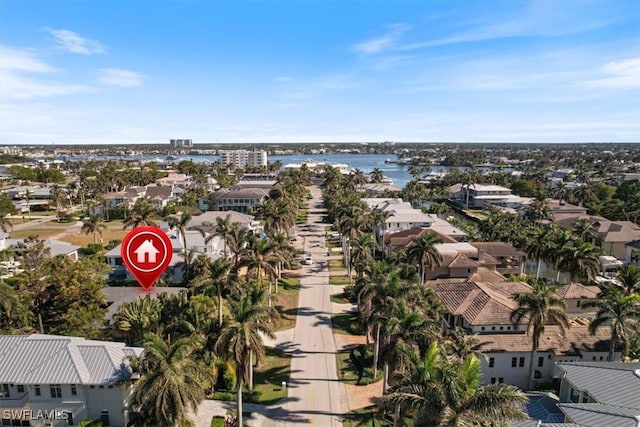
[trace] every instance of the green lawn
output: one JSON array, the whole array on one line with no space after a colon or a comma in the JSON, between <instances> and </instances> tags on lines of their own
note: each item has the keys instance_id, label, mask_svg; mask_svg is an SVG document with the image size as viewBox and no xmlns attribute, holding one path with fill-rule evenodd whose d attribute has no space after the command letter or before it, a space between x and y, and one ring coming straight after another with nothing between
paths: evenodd
<instances>
[{"instance_id":1,"label":"green lawn","mask_svg":"<svg viewBox=\"0 0 640 427\"><path fill-rule=\"evenodd\" d=\"M328 265L330 269L330 270L334 270L345 269L346 268L344 264L342 259L332 259L328 260Z\"/></svg>"},{"instance_id":2,"label":"green lawn","mask_svg":"<svg viewBox=\"0 0 640 427\"><path fill-rule=\"evenodd\" d=\"M332 316L332 325L334 333L346 335L363 335L364 332L360 326L358 320L358 313L354 312L344 313L336 314Z\"/></svg>"},{"instance_id":3,"label":"green lawn","mask_svg":"<svg viewBox=\"0 0 640 427\"><path fill-rule=\"evenodd\" d=\"M349 278L348 276L330 276L329 279L329 284L332 285L347 285L350 283Z\"/></svg>"},{"instance_id":4,"label":"green lawn","mask_svg":"<svg viewBox=\"0 0 640 427\"><path fill-rule=\"evenodd\" d=\"M224 417L220 416L213 416L211 422L210 427L225 427L224 424Z\"/></svg>"},{"instance_id":5,"label":"green lawn","mask_svg":"<svg viewBox=\"0 0 640 427\"><path fill-rule=\"evenodd\" d=\"M375 405L370 407L364 408L349 412L343 416L343 427L373 427L374 425L372 419L375 415L375 427L385 427L393 425L377 413Z\"/></svg>"},{"instance_id":6,"label":"green lawn","mask_svg":"<svg viewBox=\"0 0 640 427\"><path fill-rule=\"evenodd\" d=\"M286 397L288 393L286 389L282 389L281 382L289 380L291 358L283 352L279 350L270 348L265 348L265 356L262 367L254 369L254 389L253 394L249 395L245 386L244 396L243 400L246 402L270 405ZM235 391L220 391L213 394L211 398L216 400L235 401L236 397Z\"/></svg>"},{"instance_id":7,"label":"green lawn","mask_svg":"<svg viewBox=\"0 0 640 427\"><path fill-rule=\"evenodd\" d=\"M350 351L338 352L336 356L338 375L340 380L346 383L354 385L367 385L378 381L382 379L382 369L378 370L376 378L373 378L373 370L372 366L373 360L373 350L370 349L363 362L365 367L363 376L359 384L356 384L358 376L358 371L350 359Z\"/></svg>"},{"instance_id":8,"label":"green lawn","mask_svg":"<svg viewBox=\"0 0 640 427\"><path fill-rule=\"evenodd\" d=\"M349 304L350 302L347 297L344 293L340 293L336 294L332 294L330 297L330 300L335 303L342 304Z\"/></svg>"},{"instance_id":9,"label":"green lawn","mask_svg":"<svg viewBox=\"0 0 640 427\"><path fill-rule=\"evenodd\" d=\"M465 211L467 214L480 220L485 220L489 217L488 216L483 210L479 209L470 209Z\"/></svg>"},{"instance_id":10,"label":"green lawn","mask_svg":"<svg viewBox=\"0 0 640 427\"><path fill-rule=\"evenodd\" d=\"M278 331L295 327L297 306L298 306L298 297L300 286L300 278L296 277L286 277L281 280L279 287L278 294L274 295L274 299L273 304L279 311L282 317L278 321L274 327Z\"/></svg>"}]
</instances>

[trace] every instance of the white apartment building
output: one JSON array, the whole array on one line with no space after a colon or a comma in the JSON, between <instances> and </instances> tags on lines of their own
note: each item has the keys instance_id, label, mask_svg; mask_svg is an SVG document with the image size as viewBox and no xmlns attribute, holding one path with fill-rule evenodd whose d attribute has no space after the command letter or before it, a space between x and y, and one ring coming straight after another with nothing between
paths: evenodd
<instances>
[{"instance_id":1,"label":"white apartment building","mask_svg":"<svg viewBox=\"0 0 640 427\"><path fill-rule=\"evenodd\" d=\"M34 334L17 336L0 336L0 421L0 425L17 426L57 427L75 425L82 420L91 419L99 420L112 427L125 427L129 421L127 405L131 387L118 382L130 378L132 374L127 357L132 356L140 357L143 348L129 347L122 343L97 341L76 337Z\"/></svg>"},{"instance_id":2,"label":"white apartment building","mask_svg":"<svg viewBox=\"0 0 640 427\"><path fill-rule=\"evenodd\" d=\"M256 167L267 166L267 152L263 150L219 150L220 162L222 166L228 166L232 165L238 168L244 169L247 167Z\"/></svg>"}]
</instances>

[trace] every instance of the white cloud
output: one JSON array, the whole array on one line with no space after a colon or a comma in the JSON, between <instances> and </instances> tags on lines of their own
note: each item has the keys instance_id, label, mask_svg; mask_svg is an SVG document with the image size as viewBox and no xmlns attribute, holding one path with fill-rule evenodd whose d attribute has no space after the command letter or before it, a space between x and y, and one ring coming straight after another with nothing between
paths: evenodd
<instances>
[{"instance_id":1,"label":"white cloud","mask_svg":"<svg viewBox=\"0 0 640 427\"><path fill-rule=\"evenodd\" d=\"M287 76L279 76L275 78L275 81L279 83L284 83L291 82L293 79L291 77Z\"/></svg>"},{"instance_id":2,"label":"white cloud","mask_svg":"<svg viewBox=\"0 0 640 427\"><path fill-rule=\"evenodd\" d=\"M585 85L591 87L623 89L636 89L640 88L640 57L617 61L610 62L604 65L599 71L607 77L598 78L585 82Z\"/></svg>"},{"instance_id":3,"label":"white cloud","mask_svg":"<svg viewBox=\"0 0 640 427\"><path fill-rule=\"evenodd\" d=\"M26 49L17 49L6 46L0 46L0 55L1 59L0 64L0 68L4 70L12 70L37 73L47 73L55 71L55 69L39 59L34 51Z\"/></svg>"},{"instance_id":4,"label":"white cloud","mask_svg":"<svg viewBox=\"0 0 640 427\"><path fill-rule=\"evenodd\" d=\"M363 54L375 54L392 47L401 36L406 32L411 29L411 25L401 23L397 24L389 25L390 31L383 35L383 36L357 44L352 48L356 51Z\"/></svg>"},{"instance_id":5,"label":"white cloud","mask_svg":"<svg viewBox=\"0 0 640 427\"><path fill-rule=\"evenodd\" d=\"M45 28L45 30L53 36L57 45L63 50L69 52L77 54L87 55L99 53L107 53L107 48L105 45L98 41L85 38L72 31L64 29L57 29Z\"/></svg>"},{"instance_id":6,"label":"white cloud","mask_svg":"<svg viewBox=\"0 0 640 427\"><path fill-rule=\"evenodd\" d=\"M97 80L106 85L124 87L135 87L140 86L147 77L147 76L133 71L113 68L99 69L100 75Z\"/></svg>"},{"instance_id":7,"label":"white cloud","mask_svg":"<svg viewBox=\"0 0 640 427\"><path fill-rule=\"evenodd\" d=\"M0 87L0 94L3 99L17 99L21 100L89 92L94 90L84 85L59 82L50 80L47 75L59 71L41 60L34 51L27 49L20 49L2 46L0 51L2 60L0 62L0 79L2 83ZM41 77L33 77L32 74L37 74Z\"/></svg>"}]
</instances>

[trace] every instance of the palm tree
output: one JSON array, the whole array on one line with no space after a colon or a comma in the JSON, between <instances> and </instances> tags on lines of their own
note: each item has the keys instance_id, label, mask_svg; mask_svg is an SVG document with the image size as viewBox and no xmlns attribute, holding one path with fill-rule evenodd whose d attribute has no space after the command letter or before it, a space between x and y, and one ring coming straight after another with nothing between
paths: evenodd
<instances>
[{"instance_id":1,"label":"palm tree","mask_svg":"<svg viewBox=\"0 0 640 427\"><path fill-rule=\"evenodd\" d=\"M573 192L573 196L579 203L579 207L583 207L585 203L588 203L595 195L594 191L590 186L585 184L586 185L581 185L575 188Z\"/></svg>"},{"instance_id":2,"label":"palm tree","mask_svg":"<svg viewBox=\"0 0 640 427\"><path fill-rule=\"evenodd\" d=\"M369 176L370 182L375 183L382 183L384 179L384 174L382 170L376 167L370 172Z\"/></svg>"},{"instance_id":3,"label":"palm tree","mask_svg":"<svg viewBox=\"0 0 640 427\"><path fill-rule=\"evenodd\" d=\"M91 215L89 218L84 220L82 226L81 231L88 235L88 234L93 233L93 242L95 245L97 241L96 238L96 234L99 234L102 239L103 232L107 227L103 223L103 219L95 215Z\"/></svg>"},{"instance_id":4,"label":"palm tree","mask_svg":"<svg viewBox=\"0 0 640 427\"><path fill-rule=\"evenodd\" d=\"M361 187L368 182L365 175L363 171L359 169L356 168L352 173L350 177L351 181L354 185L356 189Z\"/></svg>"},{"instance_id":5,"label":"palm tree","mask_svg":"<svg viewBox=\"0 0 640 427\"><path fill-rule=\"evenodd\" d=\"M222 295L224 287L227 284L228 276L231 266L228 258L221 257L211 262L210 258L206 258L207 261L205 274L197 278L191 285L195 289L210 287L215 288L218 307L218 318L219 326L222 326L223 320L223 308Z\"/></svg>"},{"instance_id":6,"label":"palm tree","mask_svg":"<svg viewBox=\"0 0 640 427\"><path fill-rule=\"evenodd\" d=\"M589 331L593 336L601 326L609 326L611 330L611 336L608 357L608 361L614 361L614 351L616 343L622 343L623 347L622 355L624 360L628 355L630 346L629 339L629 334L632 329L640 324L640 294L626 294L622 288L612 284L602 288L598 301L587 303L586 306L595 307L599 309L596 316L589 325Z\"/></svg>"},{"instance_id":7,"label":"palm tree","mask_svg":"<svg viewBox=\"0 0 640 427\"><path fill-rule=\"evenodd\" d=\"M56 206L56 218L59 223L60 221L60 213L67 199L67 196L63 188L56 184L55 184L50 188L50 193L52 200Z\"/></svg>"},{"instance_id":8,"label":"palm tree","mask_svg":"<svg viewBox=\"0 0 640 427\"><path fill-rule=\"evenodd\" d=\"M27 189L23 197L26 201L27 202L27 206L28 218L31 219L30 201L31 199L32 192L28 189Z\"/></svg>"},{"instance_id":9,"label":"palm tree","mask_svg":"<svg viewBox=\"0 0 640 427\"><path fill-rule=\"evenodd\" d=\"M188 224L192 217L188 212L183 212L179 215L170 215L165 217L164 219L171 230L176 229L181 237L183 249L183 253L186 253L187 249L187 245L186 232L188 229Z\"/></svg>"},{"instance_id":10,"label":"palm tree","mask_svg":"<svg viewBox=\"0 0 640 427\"><path fill-rule=\"evenodd\" d=\"M130 216L124 223L123 229L131 228L135 228L143 226L155 226L156 224L154 218L157 212L155 208L147 201L143 199L139 199L134 205Z\"/></svg>"},{"instance_id":11,"label":"palm tree","mask_svg":"<svg viewBox=\"0 0 640 427\"><path fill-rule=\"evenodd\" d=\"M532 341L532 347L530 352L529 365L529 389L533 389L534 377L534 357L545 329L545 325L552 323L558 325L563 335L570 326L569 320L565 312L566 303L556 295L556 288L552 286L546 286L538 281L534 281L533 292L529 294L519 294L514 296L514 300L518 303L518 307L511 313L511 320L516 328L525 318L527 322L527 333L531 335Z\"/></svg>"},{"instance_id":12,"label":"palm tree","mask_svg":"<svg viewBox=\"0 0 640 427\"><path fill-rule=\"evenodd\" d=\"M482 178L480 174L477 170L473 169L469 169L462 174L461 179L462 188L466 188L466 198L465 205L466 209L469 209L469 205L470 189L473 186L475 189L475 185L480 182L481 178Z\"/></svg>"},{"instance_id":13,"label":"palm tree","mask_svg":"<svg viewBox=\"0 0 640 427\"><path fill-rule=\"evenodd\" d=\"M151 333L144 341L144 358L139 362L141 378L135 383L131 396L131 404L139 413L143 414L151 425L175 426L188 424L187 411L195 410L204 399L206 385L212 381L211 375L205 365L198 360L194 356L200 345L198 336L191 336L180 338L170 343L165 341L159 336Z\"/></svg>"},{"instance_id":14,"label":"palm tree","mask_svg":"<svg viewBox=\"0 0 640 427\"><path fill-rule=\"evenodd\" d=\"M372 234L368 233L364 233L353 240L349 241L350 248L349 277L351 281L351 267L355 268L358 279L363 276L366 265L373 260L373 252L377 246Z\"/></svg>"},{"instance_id":15,"label":"palm tree","mask_svg":"<svg viewBox=\"0 0 640 427\"><path fill-rule=\"evenodd\" d=\"M526 246L526 251L529 257L537 261L536 274L535 278L538 279L540 275L541 265L544 258L548 256L553 247L553 241L552 237L553 229L552 227L546 227L540 228L533 229L527 237Z\"/></svg>"},{"instance_id":16,"label":"palm tree","mask_svg":"<svg viewBox=\"0 0 640 427\"><path fill-rule=\"evenodd\" d=\"M116 313L113 317L112 324L115 329L126 336L129 345L142 343L146 333L158 333L160 328L160 320L161 304L159 299L143 296L131 302L125 303L119 307Z\"/></svg>"},{"instance_id":17,"label":"palm tree","mask_svg":"<svg viewBox=\"0 0 640 427\"><path fill-rule=\"evenodd\" d=\"M531 220L534 225L540 225L541 221L546 220L550 218L552 213L551 209L548 204L546 199L537 198L531 202L530 206L526 209L525 214L525 218Z\"/></svg>"},{"instance_id":18,"label":"palm tree","mask_svg":"<svg viewBox=\"0 0 640 427\"><path fill-rule=\"evenodd\" d=\"M527 398L522 391L513 386L501 384L493 384L481 386L482 380L481 365L478 359L472 354L463 359L447 358L439 347L437 342L433 342L422 360L415 360L415 369L408 375L383 398L380 405L383 410L395 411L394 426L398 425L400 415L404 413L412 418L415 426L442 426L505 425L514 420L521 420L527 418L524 408Z\"/></svg>"},{"instance_id":19,"label":"palm tree","mask_svg":"<svg viewBox=\"0 0 640 427\"><path fill-rule=\"evenodd\" d=\"M277 265L284 260L284 259L277 250L277 248L268 238L262 238L252 235L248 242L248 246L244 252L244 257L240 265L247 267L247 275L249 278L255 270L257 280L260 287L263 285L263 277L268 275L269 281L269 306L271 303L272 286L273 280L277 278Z\"/></svg>"},{"instance_id":20,"label":"palm tree","mask_svg":"<svg viewBox=\"0 0 640 427\"><path fill-rule=\"evenodd\" d=\"M566 247L565 254L559 266L565 271L569 272L571 277L571 282L580 275L586 276L587 280L591 282L595 279L600 269L599 257L602 253L601 248L590 243L584 242L575 247Z\"/></svg>"},{"instance_id":21,"label":"palm tree","mask_svg":"<svg viewBox=\"0 0 640 427\"><path fill-rule=\"evenodd\" d=\"M223 327L214 347L216 353L224 356L235 364L237 373L237 407L238 425L242 427L242 391L244 383L249 383L249 391L252 392L252 371L254 359L260 364L264 356L264 349L261 333L271 338L275 337L270 323L274 318L274 310L264 305L264 297L259 297L257 302L249 295L241 295L236 299L230 299L228 303L230 307L230 317Z\"/></svg>"},{"instance_id":22,"label":"palm tree","mask_svg":"<svg viewBox=\"0 0 640 427\"><path fill-rule=\"evenodd\" d=\"M621 287L626 295L631 295L635 293L640 294L640 267L636 265L629 264L625 264L618 269L617 276L619 282Z\"/></svg>"},{"instance_id":23,"label":"palm tree","mask_svg":"<svg viewBox=\"0 0 640 427\"><path fill-rule=\"evenodd\" d=\"M418 266L421 282L424 286L426 279L426 273L427 269L432 269L440 265L442 261L442 256L436 249L435 245L442 242L442 240L437 234L429 232L425 232L418 236L414 236L411 240L411 245L407 250L406 255L408 260Z\"/></svg>"},{"instance_id":24,"label":"palm tree","mask_svg":"<svg viewBox=\"0 0 640 427\"><path fill-rule=\"evenodd\" d=\"M573 229L574 233L581 239L586 242L591 242L596 236L596 232L594 227L589 218L579 218L574 224Z\"/></svg>"}]
</instances>

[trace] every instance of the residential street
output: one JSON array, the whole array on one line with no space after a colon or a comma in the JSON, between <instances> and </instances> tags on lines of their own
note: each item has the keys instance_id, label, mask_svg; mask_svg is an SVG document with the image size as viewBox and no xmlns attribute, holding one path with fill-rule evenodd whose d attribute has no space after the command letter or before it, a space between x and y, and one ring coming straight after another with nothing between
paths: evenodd
<instances>
[{"instance_id":1,"label":"residential street","mask_svg":"<svg viewBox=\"0 0 640 427\"><path fill-rule=\"evenodd\" d=\"M338 381L336 363L336 348L331 327L332 306L330 296L329 275L325 243L325 226L322 222L325 211L322 206L321 193L319 187L312 187L313 199L309 202L310 209L307 225L303 226L300 236L304 238L305 253L311 254L313 258L312 265L304 266L299 297L298 318L289 350L294 357L292 361L289 397L281 408L285 411L280 419L285 421L284 425L342 426L341 416L345 407L344 385Z\"/></svg>"}]
</instances>

